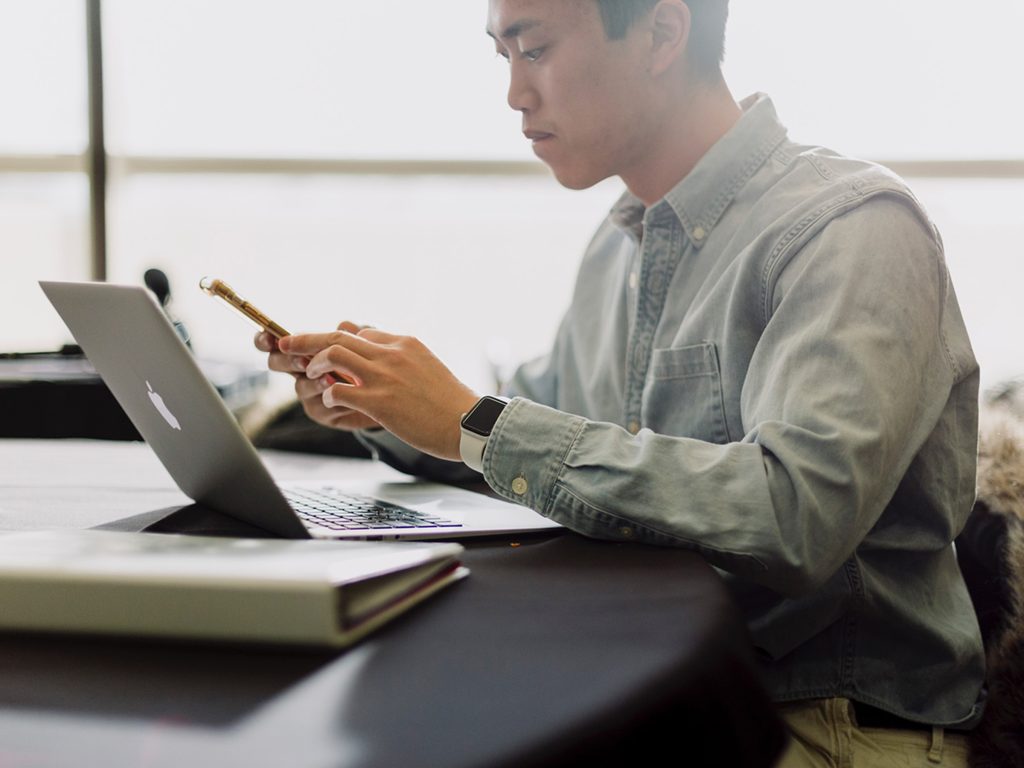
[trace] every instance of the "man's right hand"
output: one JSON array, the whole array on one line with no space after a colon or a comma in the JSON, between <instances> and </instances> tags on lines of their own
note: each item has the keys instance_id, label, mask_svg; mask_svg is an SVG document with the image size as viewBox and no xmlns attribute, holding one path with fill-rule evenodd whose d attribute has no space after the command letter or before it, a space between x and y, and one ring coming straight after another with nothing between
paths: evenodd
<instances>
[{"instance_id":1,"label":"man's right hand","mask_svg":"<svg viewBox=\"0 0 1024 768\"><path fill-rule=\"evenodd\" d=\"M291 374L295 381L295 392L308 417L321 425L341 430L352 431L359 429L380 427L375 420L353 409L337 407L329 408L323 403L323 392L337 381L328 374L317 379L310 379L304 374L309 357L290 355L280 351L277 338L266 332L260 332L255 338L255 345L260 351L268 353L268 366L271 370ZM356 334L364 327L344 320L337 329Z\"/></svg>"}]
</instances>

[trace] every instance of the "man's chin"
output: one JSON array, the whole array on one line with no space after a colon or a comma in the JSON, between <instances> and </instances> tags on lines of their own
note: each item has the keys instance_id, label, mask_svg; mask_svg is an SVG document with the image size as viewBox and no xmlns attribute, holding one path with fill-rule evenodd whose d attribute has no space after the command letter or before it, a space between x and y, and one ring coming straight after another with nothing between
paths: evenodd
<instances>
[{"instance_id":1,"label":"man's chin","mask_svg":"<svg viewBox=\"0 0 1024 768\"><path fill-rule=\"evenodd\" d=\"M612 173L606 173L582 172L578 169L570 169L553 165L548 163L549 168L556 179L562 186L572 190L582 190L587 189L610 177Z\"/></svg>"}]
</instances>

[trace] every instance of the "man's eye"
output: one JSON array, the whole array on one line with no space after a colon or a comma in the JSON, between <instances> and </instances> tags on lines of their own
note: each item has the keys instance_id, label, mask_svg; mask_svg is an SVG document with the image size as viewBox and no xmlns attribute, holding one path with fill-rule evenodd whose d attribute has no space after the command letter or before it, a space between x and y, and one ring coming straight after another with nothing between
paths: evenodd
<instances>
[{"instance_id":1,"label":"man's eye","mask_svg":"<svg viewBox=\"0 0 1024 768\"><path fill-rule=\"evenodd\" d=\"M537 61L540 57L544 50L544 47L529 50L522 52L522 58L532 62Z\"/></svg>"},{"instance_id":2,"label":"man's eye","mask_svg":"<svg viewBox=\"0 0 1024 768\"><path fill-rule=\"evenodd\" d=\"M496 57L503 58L506 62L509 61L509 56L507 52L500 50L496 50L495 53Z\"/></svg>"}]
</instances>

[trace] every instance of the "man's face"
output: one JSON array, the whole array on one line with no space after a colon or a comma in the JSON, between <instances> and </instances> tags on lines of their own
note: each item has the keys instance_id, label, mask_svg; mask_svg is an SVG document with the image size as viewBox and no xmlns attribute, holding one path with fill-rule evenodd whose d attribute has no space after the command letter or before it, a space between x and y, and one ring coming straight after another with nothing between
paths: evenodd
<instances>
[{"instance_id":1,"label":"man's face","mask_svg":"<svg viewBox=\"0 0 1024 768\"><path fill-rule=\"evenodd\" d=\"M623 40L607 40L598 5L592 0L489 0L488 34L494 39L498 53L509 60L510 80L507 103L522 114L522 128L536 155L550 166L559 182L572 189L583 189L613 175L626 175L638 162L647 143L646 129L650 122L649 80L646 76L650 37L638 21Z\"/></svg>"}]
</instances>

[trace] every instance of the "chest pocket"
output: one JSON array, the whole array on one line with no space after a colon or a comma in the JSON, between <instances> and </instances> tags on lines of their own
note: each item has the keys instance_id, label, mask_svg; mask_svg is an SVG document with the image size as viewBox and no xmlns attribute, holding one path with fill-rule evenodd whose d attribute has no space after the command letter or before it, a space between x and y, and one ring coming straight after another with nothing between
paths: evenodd
<instances>
[{"instance_id":1,"label":"chest pocket","mask_svg":"<svg viewBox=\"0 0 1024 768\"><path fill-rule=\"evenodd\" d=\"M730 439L725 418L721 377L717 349L714 343L704 342L683 347L653 350L648 380L645 385L641 412L643 426L661 434L682 437L689 437L715 443L728 443Z\"/></svg>"}]
</instances>

